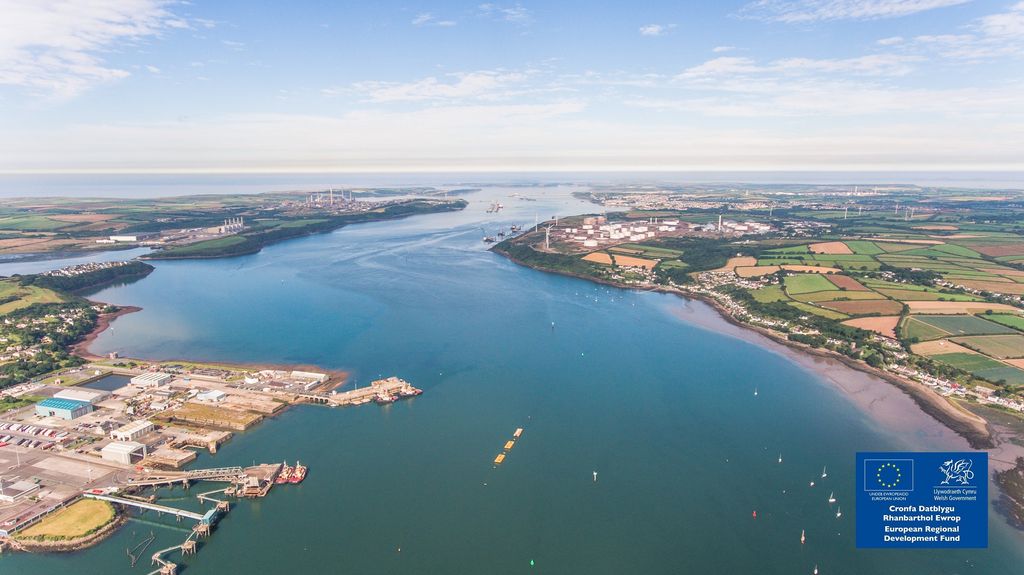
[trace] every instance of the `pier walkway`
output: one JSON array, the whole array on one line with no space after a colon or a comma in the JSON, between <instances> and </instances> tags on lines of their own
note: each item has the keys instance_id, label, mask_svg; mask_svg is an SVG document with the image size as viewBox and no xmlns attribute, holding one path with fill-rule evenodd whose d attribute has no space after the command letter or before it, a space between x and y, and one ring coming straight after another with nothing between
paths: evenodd
<instances>
[{"instance_id":1,"label":"pier walkway","mask_svg":"<svg viewBox=\"0 0 1024 575\"><path fill-rule=\"evenodd\" d=\"M166 513L195 520L201 522L208 523L209 512L205 515L189 511L174 508L153 503L107 495L88 493L83 493L84 497L106 501L117 504L155 511L161 513Z\"/></svg>"},{"instance_id":2,"label":"pier walkway","mask_svg":"<svg viewBox=\"0 0 1024 575\"><path fill-rule=\"evenodd\" d=\"M146 476L138 479L133 478L130 482L130 486L155 486L203 480L218 481L233 481L237 480L245 475L244 468L237 467L227 467L195 470L183 472L160 472L159 474Z\"/></svg>"}]
</instances>

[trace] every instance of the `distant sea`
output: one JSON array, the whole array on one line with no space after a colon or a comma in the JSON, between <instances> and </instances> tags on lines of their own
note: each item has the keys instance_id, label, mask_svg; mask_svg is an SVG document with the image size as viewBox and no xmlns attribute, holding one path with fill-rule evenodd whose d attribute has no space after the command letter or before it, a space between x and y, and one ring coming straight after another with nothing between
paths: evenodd
<instances>
[{"instance_id":1,"label":"distant sea","mask_svg":"<svg viewBox=\"0 0 1024 575\"><path fill-rule=\"evenodd\" d=\"M0 175L0 198L21 197L105 197L138 198L201 194L230 194L322 189L328 187L375 187L460 186L476 184L530 184L552 182L607 184L623 183L682 184L718 183L868 185L894 184L991 189L1024 189L1024 172L847 172L805 171L737 171L695 172L569 172L405 173L193 174L68 174Z\"/></svg>"}]
</instances>

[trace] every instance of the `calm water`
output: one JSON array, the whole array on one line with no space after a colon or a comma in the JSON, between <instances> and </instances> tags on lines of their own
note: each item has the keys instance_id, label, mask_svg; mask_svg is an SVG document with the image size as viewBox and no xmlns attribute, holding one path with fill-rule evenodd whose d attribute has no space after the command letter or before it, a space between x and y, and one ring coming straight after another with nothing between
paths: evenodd
<instances>
[{"instance_id":1,"label":"calm water","mask_svg":"<svg viewBox=\"0 0 1024 575\"><path fill-rule=\"evenodd\" d=\"M238 503L196 557L186 561L188 574L257 573L720 573L809 574L817 563L823 574L960 574L1021 573L1024 539L993 515L989 550L935 552L854 550L854 454L856 450L962 448L965 443L940 429L897 393L891 403L906 410L899 425L887 426L831 384L776 352L693 325L682 312L707 315L707 307L670 296L616 290L525 269L484 251L480 229L594 209L570 199L566 190L529 190L536 202L515 200L508 189L494 188L472 196L467 211L359 226L274 246L256 255L231 260L162 262L145 281L101 291L95 299L142 306L145 311L122 317L97 342L93 351L162 358L311 363L351 370L361 385L381 374L402 376L426 390L424 396L384 408L299 407L232 440L218 455L201 457L198 466L300 459L312 469L304 484L275 489L267 499ZM154 530L159 537L151 550L175 544L186 535L172 520L134 520L104 544L76 555L0 557L0 572L18 574L145 573L147 564L130 570L124 549ZM490 463L518 425L525 435L498 470ZM176 505L194 507L195 490L172 492ZM833 489L845 514L838 521L826 500ZM498 217L483 212L494 197L508 206ZM830 474L822 486L807 487L827 463Z\"/></svg>"}]
</instances>

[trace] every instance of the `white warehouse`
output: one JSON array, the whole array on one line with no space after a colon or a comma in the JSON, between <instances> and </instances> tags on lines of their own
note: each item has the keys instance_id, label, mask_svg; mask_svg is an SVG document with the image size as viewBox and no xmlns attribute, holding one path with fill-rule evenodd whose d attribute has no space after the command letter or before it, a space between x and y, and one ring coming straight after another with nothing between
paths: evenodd
<instances>
[{"instance_id":1,"label":"white warehouse","mask_svg":"<svg viewBox=\"0 0 1024 575\"><path fill-rule=\"evenodd\" d=\"M153 423L147 420L135 420L111 432L111 437L116 440L126 442L131 442L154 430L155 427Z\"/></svg>"},{"instance_id":2,"label":"white warehouse","mask_svg":"<svg viewBox=\"0 0 1024 575\"><path fill-rule=\"evenodd\" d=\"M170 374L159 372L148 372L132 377L130 383L137 386L144 387L154 387L163 385L171 380L173 376Z\"/></svg>"}]
</instances>

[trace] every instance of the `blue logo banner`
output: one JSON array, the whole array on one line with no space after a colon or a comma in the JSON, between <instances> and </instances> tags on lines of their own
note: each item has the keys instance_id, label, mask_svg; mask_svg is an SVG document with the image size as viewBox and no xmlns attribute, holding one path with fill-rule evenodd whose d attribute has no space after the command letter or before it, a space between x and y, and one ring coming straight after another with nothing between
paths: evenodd
<instances>
[{"instance_id":1,"label":"blue logo banner","mask_svg":"<svg viewBox=\"0 0 1024 575\"><path fill-rule=\"evenodd\" d=\"M856 542L858 548L983 548L988 546L988 454L984 452L862 452L857 454Z\"/></svg>"}]
</instances>

